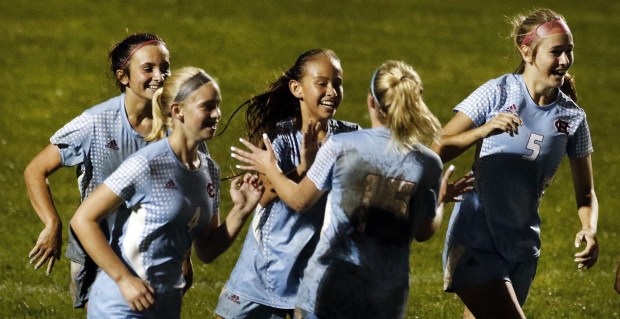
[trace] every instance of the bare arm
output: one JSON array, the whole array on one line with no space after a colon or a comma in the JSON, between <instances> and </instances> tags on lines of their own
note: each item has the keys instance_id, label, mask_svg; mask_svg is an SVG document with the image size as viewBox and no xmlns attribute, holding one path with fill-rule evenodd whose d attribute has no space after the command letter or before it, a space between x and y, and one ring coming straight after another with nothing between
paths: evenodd
<instances>
[{"instance_id":1,"label":"bare arm","mask_svg":"<svg viewBox=\"0 0 620 319\"><path fill-rule=\"evenodd\" d=\"M597 262L599 250L597 238L598 206L598 201L594 189L592 169L591 155L582 158L570 159L571 171L572 173L579 218L583 227L577 234L575 238L575 246L580 247L581 243L585 242L586 246L584 250L575 254L575 260L578 264L578 268L590 268Z\"/></svg>"},{"instance_id":2,"label":"bare arm","mask_svg":"<svg viewBox=\"0 0 620 319\"><path fill-rule=\"evenodd\" d=\"M90 196L89 195L79 207L72 219L71 226L88 254L98 266L116 282L123 296L128 302L132 310L137 310L141 311L149 307L154 303L154 290L145 282L139 278L133 275L130 271L114 252L110 246L99 225L100 221L111 212L118 208L123 202L122 198L118 197L107 185L101 184Z\"/></svg>"},{"instance_id":3,"label":"bare arm","mask_svg":"<svg viewBox=\"0 0 620 319\"><path fill-rule=\"evenodd\" d=\"M198 236L194 242L194 248L196 252L196 256L205 263L210 263L229 248L238 234L241 230L245 222L256 206L262 194L263 190L259 178L248 173L241 177L235 178L231 183L231 188L230 192L233 203L233 207L226 217L224 223L220 224L219 214L214 215L209 225Z\"/></svg>"},{"instance_id":4,"label":"bare arm","mask_svg":"<svg viewBox=\"0 0 620 319\"><path fill-rule=\"evenodd\" d=\"M317 189L312 181L305 177L298 183L291 180L284 175L278 166L275 155L268 137L264 136L264 143L266 146L266 150L260 149L243 139L239 140L250 150L247 152L233 147L231 156L248 165L237 165L238 168L250 171L256 171L267 176L278 194L279 198L295 211L302 211L314 204L321 196L323 192Z\"/></svg>"},{"instance_id":5,"label":"bare arm","mask_svg":"<svg viewBox=\"0 0 620 319\"><path fill-rule=\"evenodd\" d=\"M471 173L469 173L460 178L455 182L450 182L449 179L455 168L452 164L451 164L444 174L442 178L437 201L438 201L435 217L430 219L425 220L423 224L418 229L414 235L416 240L420 242L430 239L439 228L443 218L443 211L444 203L461 201L462 199L460 195L473 189L473 183L474 179Z\"/></svg>"},{"instance_id":6,"label":"bare arm","mask_svg":"<svg viewBox=\"0 0 620 319\"><path fill-rule=\"evenodd\" d=\"M512 113L500 113L492 119L480 127L476 127L472 120L468 116L461 112L457 112L454 116L443 129L440 144L434 143L431 147L441 158L444 164L455 158L482 139L492 135L500 134L506 132L511 135L518 134L518 126L522 124L521 119L516 115Z\"/></svg>"},{"instance_id":7,"label":"bare arm","mask_svg":"<svg viewBox=\"0 0 620 319\"><path fill-rule=\"evenodd\" d=\"M56 145L50 144L33 158L24 171L24 179L31 204L33 208L45 226L41 232L34 247L29 253L30 263L35 263L35 269L39 268L47 262L47 275L51 274L55 261L60 258L62 243L62 222L54 204L52 194L47 178L62 166L59 150Z\"/></svg>"}]
</instances>

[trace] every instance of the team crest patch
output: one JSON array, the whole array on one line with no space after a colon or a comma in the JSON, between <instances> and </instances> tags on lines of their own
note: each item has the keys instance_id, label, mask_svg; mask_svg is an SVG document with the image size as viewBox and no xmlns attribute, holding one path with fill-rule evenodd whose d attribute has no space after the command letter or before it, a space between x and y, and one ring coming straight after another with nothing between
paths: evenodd
<instances>
[{"instance_id":1,"label":"team crest patch","mask_svg":"<svg viewBox=\"0 0 620 319\"><path fill-rule=\"evenodd\" d=\"M554 124L556 129L558 133L562 133L568 135L569 123L563 120L559 119L557 120L556 120Z\"/></svg>"},{"instance_id":2,"label":"team crest patch","mask_svg":"<svg viewBox=\"0 0 620 319\"><path fill-rule=\"evenodd\" d=\"M239 296L238 296L234 294L233 294L229 296L228 295L228 299L232 302L236 304L240 304L240 300Z\"/></svg>"}]
</instances>

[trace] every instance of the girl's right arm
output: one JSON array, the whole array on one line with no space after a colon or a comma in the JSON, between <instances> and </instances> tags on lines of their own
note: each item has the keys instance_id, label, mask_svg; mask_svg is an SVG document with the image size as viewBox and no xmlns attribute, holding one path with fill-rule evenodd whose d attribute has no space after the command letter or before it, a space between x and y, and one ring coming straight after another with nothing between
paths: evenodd
<instances>
[{"instance_id":1,"label":"girl's right arm","mask_svg":"<svg viewBox=\"0 0 620 319\"><path fill-rule=\"evenodd\" d=\"M85 199L76 212L71 221L71 226L87 253L104 272L112 279L116 282L123 296L129 304L132 310L142 311L154 303L154 290L146 282L132 274L111 248L99 225L102 219L116 209L123 203L123 199L117 195L106 185L102 184L89 196Z\"/></svg>"},{"instance_id":2,"label":"girl's right arm","mask_svg":"<svg viewBox=\"0 0 620 319\"><path fill-rule=\"evenodd\" d=\"M47 274L51 275L55 261L60 258L62 243L62 221L55 207L50 187L47 181L47 177L51 175L62 166L59 150L56 145L50 144L45 148L32 159L24 171L24 179L31 204L33 208L46 227L41 231L34 247L29 253L30 263L35 263L35 269L39 268L47 262Z\"/></svg>"},{"instance_id":3,"label":"girl's right arm","mask_svg":"<svg viewBox=\"0 0 620 319\"><path fill-rule=\"evenodd\" d=\"M477 128L474 123L465 113L457 112L454 116L443 129L440 143L433 143L431 147L441 158L444 163L454 159L480 140L489 136L500 134L506 132L512 135L518 133L518 126L522 124L521 120L516 114L510 113L500 113L492 119Z\"/></svg>"}]
</instances>

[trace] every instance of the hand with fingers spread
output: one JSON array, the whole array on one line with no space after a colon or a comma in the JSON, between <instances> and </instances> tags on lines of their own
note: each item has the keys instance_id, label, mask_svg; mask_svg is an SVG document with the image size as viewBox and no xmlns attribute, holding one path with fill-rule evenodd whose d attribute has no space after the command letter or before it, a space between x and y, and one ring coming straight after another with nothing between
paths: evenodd
<instances>
[{"instance_id":1,"label":"hand with fingers spread","mask_svg":"<svg viewBox=\"0 0 620 319\"><path fill-rule=\"evenodd\" d=\"M60 259L62 243L62 226L58 227L51 227L47 226L42 230L34 247L30 252L28 256L31 264L35 263L34 269L38 269L42 266L47 263L47 268L46 272L49 276L53 269L56 260Z\"/></svg>"},{"instance_id":2,"label":"hand with fingers spread","mask_svg":"<svg viewBox=\"0 0 620 319\"><path fill-rule=\"evenodd\" d=\"M578 269L589 268L595 265L597 261L598 257L599 251L598 243L596 235L596 231L590 228L586 228L577 233L575 240L575 247L579 248L582 242L586 242L586 247L582 251L575 254L575 260L578 264Z\"/></svg>"},{"instance_id":3,"label":"hand with fingers spread","mask_svg":"<svg viewBox=\"0 0 620 319\"><path fill-rule=\"evenodd\" d=\"M233 204L238 207L242 211L251 213L261 197L263 190L262 182L257 175L247 173L243 176L236 177L231 183L230 193Z\"/></svg>"},{"instance_id":4,"label":"hand with fingers spread","mask_svg":"<svg viewBox=\"0 0 620 319\"><path fill-rule=\"evenodd\" d=\"M247 165L236 165L237 168L248 171L255 171L264 174L272 170L279 170L279 167L277 163L277 159L268 136L264 133L263 138L266 149L264 150L257 147L245 139L240 138L240 142L246 146L249 151L245 151L235 147L231 147L232 152L231 157L232 157Z\"/></svg>"},{"instance_id":5,"label":"hand with fingers spread","mask_svg":"<svg viewBox=\"0 0 620 319\"><path fill-rule=\"evenodd\" d=\"M474 181L473 172L469 172L465 175L454 182L450 182L449 179L455 168L454 165L450 165L450 166L444 174L442 180L440 191L439 198L441 202L459 202L463 200L462 195L463 194L473 189L473 183Z\"/></svg>"},{"instance_id":6,"label":"hand with fingers spread","mask_svg":"<svg viewBox=\"0 0 620 319\"><path fill-rule=\"evenodd\" d=\"M522 120L516 114L507 112L503 112L498 114L480 128L484 129L483 133L483 138L503 133L507 133L514 137L514 134L518 134L518 127L523 124Z\"/></svg>"},{"instance_id":7,"label":"hand with fingers spread","mask_svg":"<svg viewBox=\"0 0 620 319\"><path fill-rule=\"evenodd\" d=\"M155 301L154 289L147 283L138 277L128 274L119 279L117 283L120 291L132 310L143 311L149 308Z\"/></svg>"}]
</instances>

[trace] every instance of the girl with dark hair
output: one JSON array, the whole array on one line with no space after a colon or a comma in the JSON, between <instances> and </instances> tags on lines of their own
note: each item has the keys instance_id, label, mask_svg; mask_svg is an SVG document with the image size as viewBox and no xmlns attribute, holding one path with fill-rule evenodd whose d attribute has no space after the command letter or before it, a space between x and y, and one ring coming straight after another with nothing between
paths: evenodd
<instances>
[{"instance_id":1,"label":"girl with dark hair","mask_svg":"<svg viewBox=\"0 0 620 319\"><path fill-rule=\"evenodd\" d=\"M47 178L63 166L77 166L78 186L82 201L131 154L149 144L144 138L150 133L152 120L151 101L153 95L162 85L170 73L170 63L169 52L164 42L157 35L144 33L130 35L114 46L109 55L110 69L115 78L121 94L87 110L60 129L50 139L50 144L34 157L25 169L24 178L32 206L45 226L29 255L31 263L35 263L35 270L47 263L47 274L51 273L56 260L60 258L62 242L62 222L55 207ZM74 307L79 308L84 307L88 299L89 290L97 272L97 267L87 255L69 227L69 239L66 255L71 261L71 292ZM114 230L107 226L102 223L102 227L107 233ZM113 222L114 216L108 221Z\"/></svg>"},{"instance_id":2,"label":"girl with dark hair","mask_svg":"<svg viewBox=\"0 0 620 319\"><path fill-rule=\"evenodd\" d=\"M222 318L284 318L288 315L292 315L299 282L305 265L317 242L325 208L325 196L314 205L308 208L306 214L299 214L280 200L265 176L260 175L266 190L255 213L250 229L247 234L241 254L221 295L215 313ZM248 109L246 113L248 135L250 140L258 144L262 143L262 135L266 134L274 140L273 144L280 166L290 179L297 181L303 177L313 161L320 144L325 143L332 135L360 129L356 124L333 119L343 97L343 76L340 60L332 50L316 49L305 52L297 58L295 64L274 82L265 93L254 96L246 102ZM304 132L310 129L316 129L319 143L306 140Z\"/></svg>"}]
</instances>

